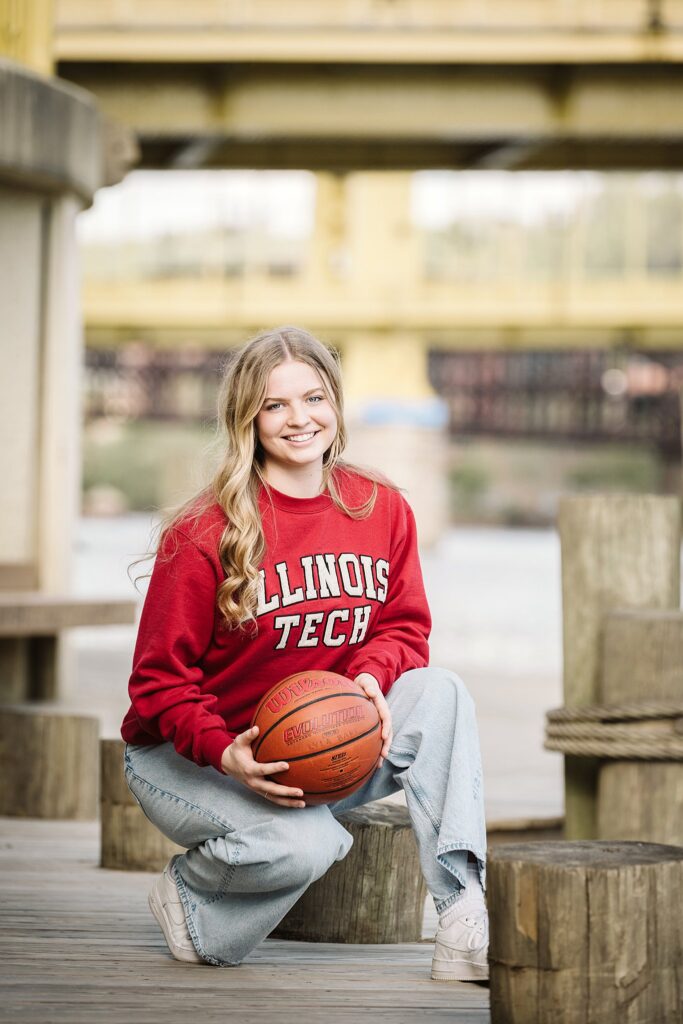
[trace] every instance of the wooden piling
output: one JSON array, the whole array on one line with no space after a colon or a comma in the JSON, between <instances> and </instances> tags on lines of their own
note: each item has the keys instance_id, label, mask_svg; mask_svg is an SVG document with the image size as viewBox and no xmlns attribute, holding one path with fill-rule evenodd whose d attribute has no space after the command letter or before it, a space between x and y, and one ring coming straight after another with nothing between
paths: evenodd
<instances>
[{"instance_id":1,"label":"wooden piling","mask_svg":"<svg viewBox=\"0 0 683 1024\"><path fill-rule=\"evenodd\" d=\"M673 1024L681 1019L683 980L683 919L676 909L683 886L683 848L651 844L600 842L517 843L498 847L488 854L488 903L491 927L490 955L491 1024L532 1024L555 1021L567 1024L634 1022L641 1024Z\"/></svg>"},{"instance_id":2,"label":"wooden piling","mask_svg":"<svg viewBox=\"0 0 683 1024\"><path fill-rule=\"evenodd\" d=\"M617 611L606 615L602 651L601 704L616 705L643 700L681 702L681 717L668 719L668 731L680 737L683 732L683 611ZM683 846L683 760L610 760L601 763L597 794L597 833L600 839L630 839ZM645 719L640 725L651 732L655 723Z\"/></svg>"},{"instance_id":3,"label":"wooden piling","mask_svg":"<svg viewBox=\"0 0 683 1024\"><path fill-rule=\"evenodd\" d=\"M147 818L126 783L123 767L124 741L117 739L102 739L100 743L100 765L101 779L100 788L101 856L100 866L113 869L144 871L161 871L172 855L184 851L159 831Z\"/></svg>"},{"instance_id":4,"label":"wooden piling","mask_svg":"<svg viewBox=\"0 0 683 1024\"><path fill-rule=\"evenodd\" d=\"M419 942L422 936L422 922L427 891L420 868L417 848L407 809L403 806L385 803L373 803L340 815L340 820L353 836L354 844L344 860L334 864L323 877L310 886L272 934L276 937L305 941L359 943L386 943Z\"/></svg>"},{"instance_id":5,"label":"wooden piling","mask_svg":"<svg viewBox=\"0 0 683 1024\"><path fill-rule=\"evenodd\" d=\"M98 818L98 773L97 766L99 722L97 718L73 714L59 708L42 705L0 707L0 815L15 817L89 820Z\"/></svg>"},{"instance_id":6,"label":"wooden piling","mask_svg":"<svg viewBox=\"0 0 683 1024\"><path fill-rule=\"evenodd\" d=\"M600 697L601 650L604 615L617 608L678 609L680 597L681 508L678 498L646 495L591 495L564 497L560 503L558 522L562 553L564 700L567 708L599 703ZM565 836L570 840L597 836L597 759L566 756L565 761Z\"/></svg>"},{"instance_id":7,"label":"wooden piling","mask_svg":"<svg viewBox=\"0 0 683 1024\"><path fill-rule=\"evenodd\" d=\"M600 670L599 704L610 705L648 699L671 700L683 700L683 611L676 610L615 610L605 615Z\"/></svg>"}]
</instances>

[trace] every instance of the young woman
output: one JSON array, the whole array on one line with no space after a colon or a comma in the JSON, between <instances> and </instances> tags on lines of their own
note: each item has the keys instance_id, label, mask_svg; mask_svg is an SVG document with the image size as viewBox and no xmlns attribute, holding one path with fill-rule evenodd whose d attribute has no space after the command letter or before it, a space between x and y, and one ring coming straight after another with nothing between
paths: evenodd
<instances>
[{"instance_id":1,"label":"young woman","mask_svg":"<svg viewBox=\"0 0 683 1024\"><path fill-rule=\"evenodd\" d=\"M438 980L486 979L488 926L484 897L486 846L479 747L473 703L460 679L448 670L427 667L430 618L421 577L413 513L397 488L376 473L342 462L346 438L340 370L334 355L308 332L292 327L265 332L246 345L228 365L218 407L225 434L223 458L211 485L164 525L139 628L129 689L131 705L122 725L127 783L149 820L187 852L172 858L150 893L149 902L174 958L223 966L236 965L270 933L311 883L348 852L352 839L336 817L341 812L403 789L418 844L421 866L440 918L431 976ZM269 776L287 767L286 763L257 764L251 750L258 731L248 726L263 692L291 673L313 668L335 671L356 680L375 704L381 717L383 745L378 769L356 793L331 805L305 806L302 791L276 784Z\"/></svg>"}]
</instances>

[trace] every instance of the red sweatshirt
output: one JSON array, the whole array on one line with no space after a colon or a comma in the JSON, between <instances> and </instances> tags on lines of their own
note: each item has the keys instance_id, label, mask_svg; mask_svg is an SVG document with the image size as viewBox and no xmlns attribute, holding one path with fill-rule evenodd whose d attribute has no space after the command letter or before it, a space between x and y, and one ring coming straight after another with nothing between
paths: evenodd
<instances>
[{"instance_id":1,"label":"red sweatshirt","mask_svg":"<svg viewBox=\"0 0 683 1024\"><path fill-rule=\"evenodd\" d=\"M260 570L261 584L256 636L226 628L216 605L216 592L225 575L218 557L218 544L227 520L217 503L195 522L183 521L166 534L155 563L141 617L129 685L131 704L122 724L121 735L128 743L145 745L171 741L180 754L202 766L211 765L220 771L221 755L237 734L247 729L261 696L280 680L299 670L326 669L351 677L367 671L377 678L385 694L404 671L427 665L431 623L418 556L414 516L400 493L379 484L376 504L370 517L354 520L337 509L328 494L300 500L263 487L259 499L267 550ZM359 505L370 493L371 482L345 471L335 476L346 502Z\"/></svg>"}]
</instances>

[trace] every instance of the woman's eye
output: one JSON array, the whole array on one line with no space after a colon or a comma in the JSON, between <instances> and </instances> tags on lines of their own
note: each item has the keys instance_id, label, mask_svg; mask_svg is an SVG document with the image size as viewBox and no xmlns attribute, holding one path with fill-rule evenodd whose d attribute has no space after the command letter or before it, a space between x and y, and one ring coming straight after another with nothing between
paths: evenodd
<instances>
[{"instance_id":1,"label":"woman's eye","mask_svg":"<svg viewBox=\"0 0 683 1024\"><path fill-rule=\"evenodd\" d=\"M323 397L319 395L315 395L317 396L311 396L309 397L309 401L316 403L317 403L323 400Z\"/></svg>"},{"instance_id":2,"label":"woman's eye","mask_svg":"<svg viewBox=\"0 0 683 1024\"><path fill-rule=\"evenodd\" d=\"M267 406L266 407L266 411L272 411L277 409L281 407L281 403L274 403Z\"/></svg>"}]
</instances>

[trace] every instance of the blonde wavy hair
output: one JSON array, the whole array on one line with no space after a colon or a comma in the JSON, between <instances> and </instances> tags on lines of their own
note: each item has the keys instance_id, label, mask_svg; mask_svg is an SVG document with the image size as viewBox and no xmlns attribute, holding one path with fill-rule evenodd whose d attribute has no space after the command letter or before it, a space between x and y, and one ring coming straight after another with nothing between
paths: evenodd
<instances>
[{"instance_id":1,"label":"blonde wavy hair","mask_svg":"<svg viewBox=\"0 0 683 1024\"><path fill-rule=\"evenodd\" d=\"M255 631L260 567L266 548L258 501L261 485L267 486L264 474L264 454L258 439L255 420L264 402L270 372L281 363L292 360L307 364L316 371L337 417L337 431L334 441L323 457L322 491L327 490L334 504L349 517L359 519L368 517L374 508L378 483L397 489L385 476L376 471L350 464L341 458L347 442L347 433L344 418L342 381L338 356L307 331L293 326L283 326L260 333L247 342L227 363L218 398L218 428L219 464L209 485L178 508L164 515L157 527L158 535L157 551L170 530L181 522L196 521L213 503L218 503L225 513L227 524L219 543L219 555L226 577L217 590L217 604L228 628ZM359 506L348 506L341 494L334 470L350 470L374 483L369 498Z\"/></svg>"}]
</instances>

